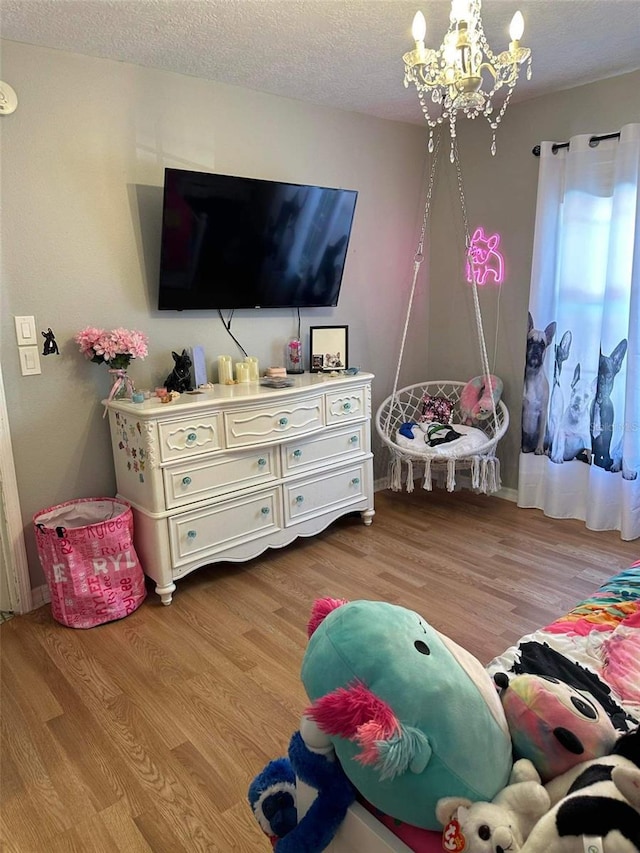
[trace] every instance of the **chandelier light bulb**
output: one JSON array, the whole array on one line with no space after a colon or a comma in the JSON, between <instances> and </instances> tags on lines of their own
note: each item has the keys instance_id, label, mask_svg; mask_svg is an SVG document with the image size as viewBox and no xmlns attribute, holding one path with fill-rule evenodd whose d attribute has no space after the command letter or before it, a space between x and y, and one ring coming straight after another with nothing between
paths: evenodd
<instances>
[{"instance_id":1,"label":"chandelier light bulb","mask_svg":"<svg viewBox=\"0 0 640 853\"><path fill-rule=\"evenodd\" d=\"M522 37L524 30L524 19L521 12L517 11L514 15L510 23L509 34L512 41L519 41Z\"/></svg>"},{"instance_id":2,"label":"chandelier light bulb","mask_svg":"<svg viewBox=\"0 0 640 853\"><path fill-rule=\"evenodd\" d=\"M412 27L412 35L415 42L422 44L424 41L426 34L426 19L421 11L417 11L414 17Z\"/></svg>"},{"instance_id":3,"label":"chandelier light bulb","mask_svg":"<svg viewBox=\"0 0 640 853\"><path fill-rule=\"evenodd\" d=\"M468 21L470 17L470 8L468 0L452 0L451 19L457 22L464 21Z\"/></svg>"}]
</instances>

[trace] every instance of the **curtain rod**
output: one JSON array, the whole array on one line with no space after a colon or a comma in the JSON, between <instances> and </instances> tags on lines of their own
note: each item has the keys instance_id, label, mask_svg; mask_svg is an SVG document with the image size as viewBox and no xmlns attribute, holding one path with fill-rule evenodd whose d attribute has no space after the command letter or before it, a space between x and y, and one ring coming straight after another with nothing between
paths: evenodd
<instances>
[{"instance_id":1,"label":"curtain rod","mask_svg":"<svg viewBox=\"0 0 640 853\"><path fill-rule=\"evenodd\" d=\"M592 135L589 141L590 147L597 147L600 141L611 139L620 139L620 132L600 135ZM556 154L558 150L570 147L570 142L565 142L561 143L554 143L552 146L552 153ZM541 151L541 147L538 143L532 150L532 154L535 156L540 156Z\"/></svg>"}]
</instances>

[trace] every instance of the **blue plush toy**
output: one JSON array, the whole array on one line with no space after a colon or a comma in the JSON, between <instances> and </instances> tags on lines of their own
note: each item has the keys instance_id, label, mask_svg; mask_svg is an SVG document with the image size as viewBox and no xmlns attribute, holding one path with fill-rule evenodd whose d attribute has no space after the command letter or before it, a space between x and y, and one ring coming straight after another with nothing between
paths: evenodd
<instances>
[{"instance_id":1,"label":"blue plush toy","mask_svg":"<svg viewBox=\"0 0 640 853\"><path fill-rule=\"evenodd\" d=\"M276 853L319 853L327 848L345 817L347 810L355 798L355 791L343 772L338 762L311 751L305 744L299 732L295 732L289 744L288 758L279 758L269 763L250 785L248 793L249 803L261 828L270 839ZM318 795L298 824L296 788L296 777L318 791Z\"/></svg>"},{"instance_id":2,"label":"blue plush toy","mask_svg":"<svg viewBox=\"0 0 640 853\"><path fill-rule=\"evenodd\" d=\"M473 656L434 629L415 612L389 603L372 601L347 602L325 599L315 602L309 626L310 639L302 664L302 681L313 705L305 712L330 739L344 771L362 797L387 815L423 829L440 829L435 807L440 798L450 796L489 801L507 784L512 764L512 745L504 712L491 677Z\"/></svg>"}]
</instances>

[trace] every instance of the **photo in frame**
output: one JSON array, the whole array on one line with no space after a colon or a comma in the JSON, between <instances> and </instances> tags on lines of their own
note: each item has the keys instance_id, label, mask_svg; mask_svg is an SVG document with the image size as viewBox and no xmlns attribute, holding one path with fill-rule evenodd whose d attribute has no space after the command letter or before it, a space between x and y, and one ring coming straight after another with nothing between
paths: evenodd
<instances>
[{"instance_id":1,"label":"photo in frame","mask_svg":"<svg viewBox=\"0 0 640 853\"><path fill-rule=\"evenodd\" d=\"M324 372L336 370L345 370L348 366L348 326L320 326L310 327L310 372Z\"/></svg>"}]
</instances>

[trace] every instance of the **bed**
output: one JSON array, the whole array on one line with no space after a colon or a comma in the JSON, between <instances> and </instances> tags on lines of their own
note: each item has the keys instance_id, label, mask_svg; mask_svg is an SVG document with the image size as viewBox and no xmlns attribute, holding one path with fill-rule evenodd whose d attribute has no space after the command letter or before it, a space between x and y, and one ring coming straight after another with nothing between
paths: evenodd
<instances>
[{"instance_id":1,"label":"bed","mask_svg":"<svg viewBox=\"0 0 640 853\"><path fill-rule=\"evenodd\" d=\"M635 728L640 721L640 560L626 570L614 576L591 595L550 624L524 637L488 664L487 669L492 676L499 672L511 674L528 673L554 676L576 687L590 691L605 708L615 727L621 733ZM327 850L334 853L434 853L442 850L440 833L417 829L397 822L358 801L351 806L345 819ZM299 818L305 813L315 796L315 791L297 781Z\"/></svg>"}]
</instances>

